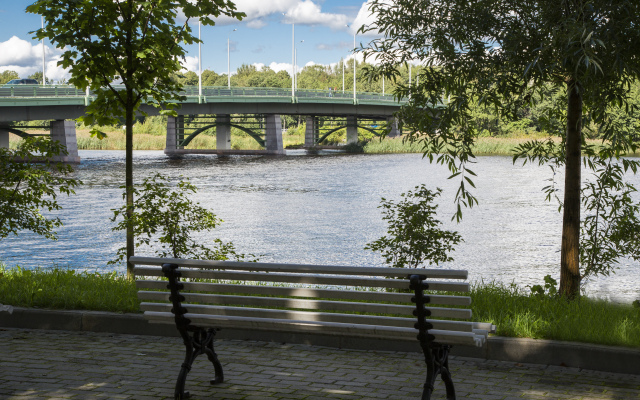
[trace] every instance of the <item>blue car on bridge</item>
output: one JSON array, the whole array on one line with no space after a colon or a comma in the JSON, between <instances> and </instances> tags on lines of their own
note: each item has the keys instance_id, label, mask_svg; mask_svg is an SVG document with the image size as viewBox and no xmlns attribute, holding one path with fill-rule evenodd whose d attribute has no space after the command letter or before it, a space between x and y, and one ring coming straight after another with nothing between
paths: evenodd
<instances>
[{"instance_id":1,"label":"blue car on bridge","mask_svg":"<svg viewBox=\"0 0 640 400\"><path fill-rule=\"evenodd\" d=\"M38 85L39 83L37 80L33 79L13 79L6 83L5 86L19 85L21 84L34 85Z\"/></svg>"}]
</instances>

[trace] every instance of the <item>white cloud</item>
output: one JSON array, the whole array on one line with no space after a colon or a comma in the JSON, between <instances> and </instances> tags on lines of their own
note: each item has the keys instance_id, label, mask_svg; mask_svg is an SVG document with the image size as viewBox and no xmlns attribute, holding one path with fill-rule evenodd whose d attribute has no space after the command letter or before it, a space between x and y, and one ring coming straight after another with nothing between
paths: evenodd
<instances>
[{"instance_id":1,"label":"white cloud","mask_svg":"<svg viewBox=\"0 0 640 400\"><path fill-rule=\"evenodd\" d=\"M34 73L42 70L42 52L43 46L41 42L35 44L14 36L4 42L0 42L0 71L11 70L17 72L22 79ZM67 79L71 76L67 71L58 66L57 63L60 59L60 51L44 46L45 53L46 75L50 80L56 80Z\"/></svg>"},{"instance_id":2,"label":"white cloud","mask_svg":"<svg viewBox=\"0 0 640 400\"><path fill-rule=\"evenodd\" d=\"M345 25L349 24L349 19L345 14L323 13L318 1L310 0L236 0L235 3L238 11L244 12L247 16L242 20L250 28L259 29L267 25L266 18L274 15L279 17L284 13L283 21L289 24L293 22L300 25L326 26L332 29L337 30L346 29ZM216 19L216 25L225 25L237 23L237 20L224 16Z\"/></svg>"},{"instance_id":3,"label":"white cloud","mask_svg":"<svg viewBox=\"0 0 640 400\"><path fill-rule=\"evenodd\" d=\"M345 28L349 21L348 17L343 14L322 13L320 6L309 0L305 0L299 2L293 7L287 11L285 21L289 23L293 22L297 24L308 25L319 25L328 27L335 30L340 30Z\"/></svg>"},{"instance_id":4,"label":"white cloud","mask_svg":"<svg viewBox=\"0 0 640 400\"><path fill-rule=\"evenodd\" d=\"M364 3L363 3L354 21L350 26L351 35L363 26L367 26L373 24L377 19L376 15L369 10L372 0L368 0ZM375 31L371 31L366 34L366 36L380 36L380 34L377 30Z\"/></svg>"},{"instance_id":5,"label":"white cloud","mask_svg":"<svg viewBox=\"0 0 640 400\"><path fill-rule=\"evenodd\" d=\"M183 67L183 71L192 71L196 73L198 73L198 57L186 56L184 60L181 61L182 67Z\"/></svg>"},{"instance_id":6,"label":"white cloud","mask_svg":"<svg viewBox=\"0 0 640 400\"><path fill-rule=\"evenodd\" d=\"M283 71L283 70L289 73L290 75L292 68L290 63L283 63L271 62L268 66L268 67L276 72ZM259 70L260 70L266 65L263 63L255 63L251 64L253 65Z\"/></svg>"},{"instance_id":7,"label":"white cloud","mask_svg":"<svg viewBox=\"0 0 640 400\"><path fill-rule=\"evenodd\" d=\"M268 24L263 20L261 19L255 19L247 22L247 27L254 29L258 29L262 28Z\"/></svg>"}]
</instances>

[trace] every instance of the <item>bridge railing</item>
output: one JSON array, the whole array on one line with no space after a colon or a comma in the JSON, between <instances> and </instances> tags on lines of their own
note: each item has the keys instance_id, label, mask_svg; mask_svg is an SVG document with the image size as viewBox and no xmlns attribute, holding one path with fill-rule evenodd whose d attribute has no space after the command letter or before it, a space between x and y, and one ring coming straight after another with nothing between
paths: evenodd
<instances>
[{"instance_id":1,"label":"bridge railing","mask_svg":"<svg viewBox=\"0 0 640 400\"><path fill-rule=\"evenodd\" d=\"M38 85L5 85L0 88L0 98L16 97L25 98L80 97L86 97L86 92L69 85L42 86ZM268 97L291 98L291 89L281 88L230 87L203 86L202 95L206 97ZM295 98L325 98L329 100L336 99L349 100L353 98L353 92L345 92L333 90L299 89L295 91ZM357 92L356 96L357 100L367 100L387 102L396 102L393 96L367 92ZM199 88L195 86L185 86L180 94L187 96L199 96Z\"/></svg>"}]
</instances>

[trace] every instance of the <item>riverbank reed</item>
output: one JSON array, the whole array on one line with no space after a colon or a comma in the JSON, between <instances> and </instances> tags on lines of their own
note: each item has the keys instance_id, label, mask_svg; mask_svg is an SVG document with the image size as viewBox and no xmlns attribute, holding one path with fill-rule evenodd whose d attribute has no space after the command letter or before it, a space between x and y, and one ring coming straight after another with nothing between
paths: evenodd
<instances>
[{"instance_id":1,"label":"riverbank reed","mask_svg":"<svg viewBox=\"0 0 640 400\"><path fill-rule=\"evenodd\" d=\"M473 149L475 155L505 155L509 156L513 155L514 149L518 146L532 139L526 138L512 138L482 137L477 139L476 143L474 144ZM364 152L373 154L390 153L420 153L424 152L424 145L420 142L409 142L400 137L395 138L373 139L366 144L364 148Z\"/></svg>"},{"instance_id":2,"label":"riverbank reed","mask_svg":"<svg viewBox=\"0 0 640 400\"><path fill-rule=\"evenodd\" d=\"M497 334L501 336L569 341L640 348L640 308L627 304L619 304L584 297L574 301L569 301L553 296L536 295L513 284L487 283L472 284L472 300L473 320L494 323L497 327ZM9 268L0 266L0 303L14 306L59 309L76 309L117 312L139 312L139 301L137 297L135 283L119 273L78 272L65 268L42 268L29 270L18 267Z\"/></svg>"}]
</instances>

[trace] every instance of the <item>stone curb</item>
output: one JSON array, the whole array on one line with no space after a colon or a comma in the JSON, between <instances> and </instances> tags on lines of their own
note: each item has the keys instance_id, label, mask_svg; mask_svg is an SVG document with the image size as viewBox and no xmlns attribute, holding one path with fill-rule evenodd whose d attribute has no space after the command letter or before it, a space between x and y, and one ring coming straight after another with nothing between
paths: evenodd
<instances>
[{"instance_id":1,"label":"stone curb","mask_svg":"<svg viewBox=\"0 0 640 400\"><path fill-rule=\"evenodd\" d=\"M545 340L499 337L489 337L487 346L480 348L461 346L454 346L451 355L500 361L569 367L608 372L640 375L640 350L631 348ZM0 327L15 328L102 332L121 334L164 336L180 336L173 325L149 324L141 314L122 314L107 312L87 311L51 310L15 307L12 313L4 311L0 313ZM404 342L390 342L386 340L367 340L317 334L295 334L278 332L223 329L216 336L221 339L252 340L283 343L296 343L348 349L421 352L418 343Z\"/></svg>"}]
</instances>

